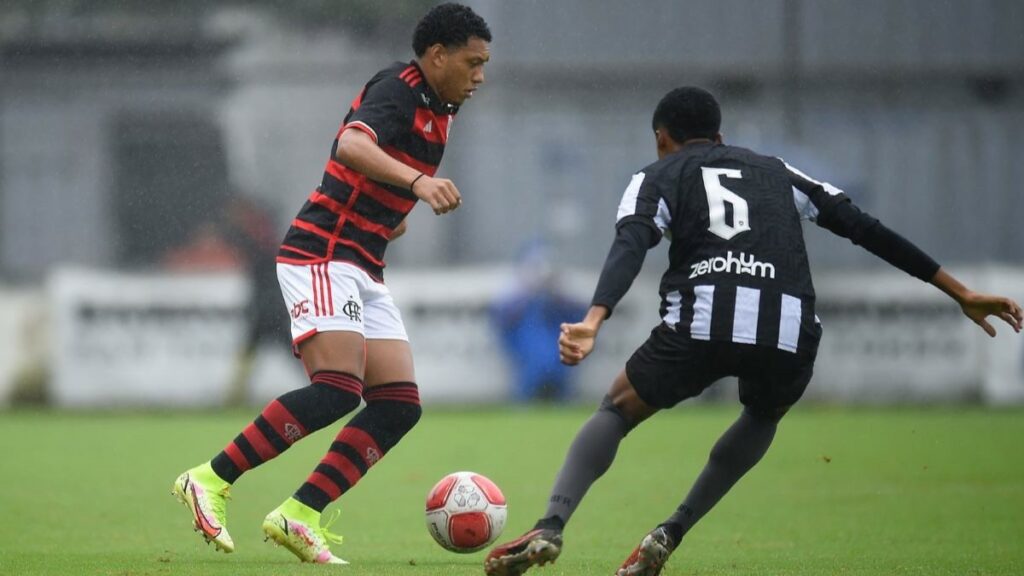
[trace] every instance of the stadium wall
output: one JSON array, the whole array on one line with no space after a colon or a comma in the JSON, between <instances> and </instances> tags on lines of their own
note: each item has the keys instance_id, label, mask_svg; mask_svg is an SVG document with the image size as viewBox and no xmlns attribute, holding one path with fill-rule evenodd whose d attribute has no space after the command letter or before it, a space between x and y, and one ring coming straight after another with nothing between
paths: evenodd
<instances>
[{"instance_id":1,"label":"stadium wall","mask_svg":"<svg viewBox=\"0 0 1024 576\"><path fill-rule=\"evenodd\" d=\"M57 406L73 408L126 407L201 407L221 405L227 397L233 362L242 337L247 289L242 277L231 275L195 275L133 274L97 270L63 269L51 276L46 294L22 294L9 305L23 311L33 308L18 303L43 298L52 305L45 363L50 369L49 396ZM1006 326L997 326L999 337L990 340L937 291L900 273L840 274L818 275L819 311L825 332L808 400L829 403L878 404L979 402L993 405L1024 404L1024 342ZM417 374L425 403L470 404L505 402L510 396L511 375L486 312L496 296L512 282L512 269L470 269L429 272L394 272L388 282L403 312L416 357ZM600 398L628 356L657 322L656 278L641 276L602 334L596 352L575 374L578 398L590 402ZM285 349L269 349L262 352L248 398L257 404L306 382L304 374ZM989 267L957 271L971 286L1024 300L1024 270ZM587 299L595 278L591 272L569 272L560 278L566 291ZM735 397L735 390L725 382L705 399ZM23 344L3 348L9 354L33 355ZM4 337L11 338L19 322L9 321L2 327ZM6 371L0 390L10 390L11 371ZM22 314L20 324L39 322Z\"/></svg>"}]
</instances>

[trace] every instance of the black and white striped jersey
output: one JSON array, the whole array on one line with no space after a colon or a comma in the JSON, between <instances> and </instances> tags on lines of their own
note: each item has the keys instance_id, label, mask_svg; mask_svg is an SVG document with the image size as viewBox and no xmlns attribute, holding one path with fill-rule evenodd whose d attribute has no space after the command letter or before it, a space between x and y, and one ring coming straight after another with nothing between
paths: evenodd
<instances>
[{"instance_id":1,"label":"black and white striped jersey","mask_svg":"<svg viewBox=\"0 0 1024 576\"><path fill-rule=\"evenodd\" d=\"M710 143L690 144L633 175L618 208L617 227L642 221L670 240L669 265L660 282L661 316L666 325L695 339L766 345L792 352L816 346L822 330L814 312L815 296L801 226L801 219L816 220L821 211L848 200L840 189L814 180L779 159L758 154L742 148Z\"/></svg>"}]
</instances>

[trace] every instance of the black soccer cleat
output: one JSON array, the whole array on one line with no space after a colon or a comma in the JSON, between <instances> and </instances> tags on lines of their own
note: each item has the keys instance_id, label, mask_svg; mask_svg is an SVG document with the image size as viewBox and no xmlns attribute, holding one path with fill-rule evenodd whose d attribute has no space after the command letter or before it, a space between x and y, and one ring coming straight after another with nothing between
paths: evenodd
<instances>
[{"instance_id":1,"label":"black soccer cleat","mask_svg":"<svg viewBox=\"0 0 1024 576\"><path fill-rule=\"evenodd\" d=\"M525 573L531 566L542 566L550 562L554 562L560 554L562 546L562 536L560 531L549 529L533 529L517 539L494 548L488 555L485 561L485 573L489 576L519 576Z\"/></svg>"},{"instance_id":2,"label":"black soccer cleat","mask_svg":"<svg viewBox=\"0 0 1024 576\"><path fill-rule=\"evenodd\" d=\"M674 550L677 544L663 527L659 526L644 537L642 541L632 552L622 565L616 572L616 576L658 576L667 560Z\"/></svg>"}]
</instances>

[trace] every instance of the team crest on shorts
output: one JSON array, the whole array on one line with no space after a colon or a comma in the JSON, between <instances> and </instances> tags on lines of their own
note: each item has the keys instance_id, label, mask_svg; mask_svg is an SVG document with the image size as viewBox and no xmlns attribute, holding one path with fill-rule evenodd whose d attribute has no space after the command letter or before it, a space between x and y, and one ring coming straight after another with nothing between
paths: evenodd
<instances>
[{"instance_id":1,"label":"team crest on shorts","mask_svg":"<svg viewBox=\"0 0 1024 576\"><path fill-rule=\"evenodd\" d=\"M361 322L361 306L356 301L349 299L342 308L342 313L346 315L350 319L357 322Z\"/></svg>"}]
</instances>

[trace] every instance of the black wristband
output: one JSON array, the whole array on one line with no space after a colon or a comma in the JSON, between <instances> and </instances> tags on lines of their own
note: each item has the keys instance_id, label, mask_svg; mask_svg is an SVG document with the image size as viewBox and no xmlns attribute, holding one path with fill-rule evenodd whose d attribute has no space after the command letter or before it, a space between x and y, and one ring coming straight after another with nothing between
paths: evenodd
<instances>
[{"instance_id":1,"label":"black wristband","mask_svg":"<svg viewBox=\"0 0 1024 576\"><path fill-rule=\"evenodd\" d=\"M425 174L421 172L417 177L413 179L409 186L410 193L411 191L412 193L414 185L417 181L425 175Z\"/></svg>"}]
</instances>

